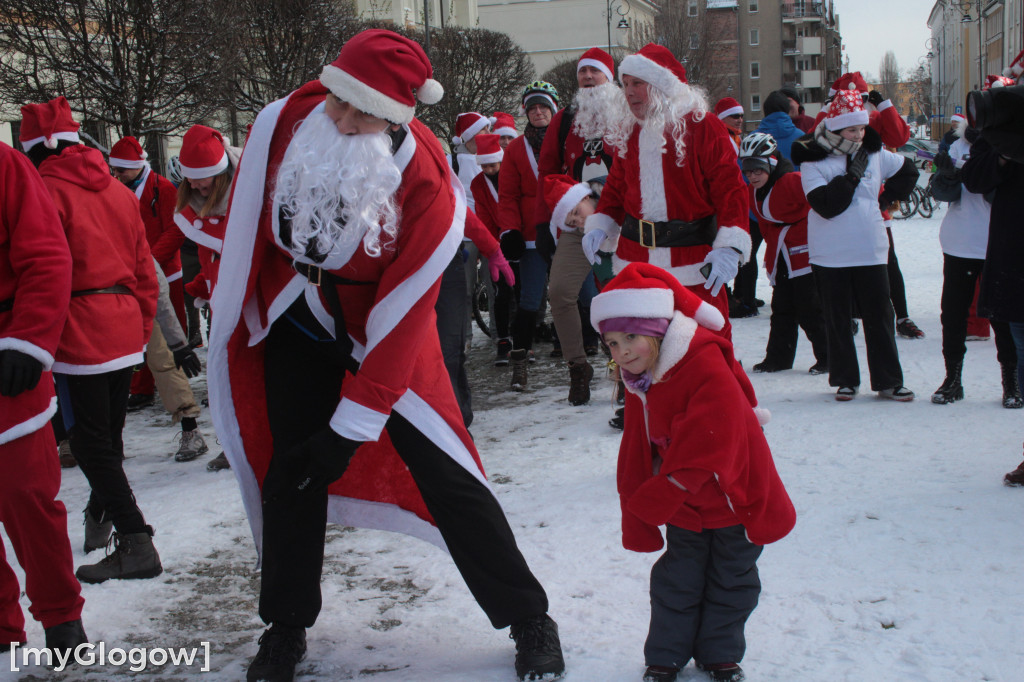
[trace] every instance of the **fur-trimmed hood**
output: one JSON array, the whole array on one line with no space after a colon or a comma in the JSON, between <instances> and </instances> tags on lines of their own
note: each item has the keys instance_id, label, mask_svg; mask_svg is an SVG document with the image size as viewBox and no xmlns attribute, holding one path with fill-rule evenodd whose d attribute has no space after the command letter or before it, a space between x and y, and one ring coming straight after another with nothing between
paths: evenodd
<instances>
[{"instance_id":1,"label":"fur-trimmed hood","mask_svg":"<svg viewBox=\"0 0 1024 682\"><path fill-rule=\"evenodd\" d=\"M791 159L794 164L799 165L808 162L820 161L830 156L830 152L819 145L815 139L815 131L806 134L793 143L791 150ZM870 153L876 153L882 149L881 135L870 126L866 126L862 147Z\"/></svg>"}]
</instances>

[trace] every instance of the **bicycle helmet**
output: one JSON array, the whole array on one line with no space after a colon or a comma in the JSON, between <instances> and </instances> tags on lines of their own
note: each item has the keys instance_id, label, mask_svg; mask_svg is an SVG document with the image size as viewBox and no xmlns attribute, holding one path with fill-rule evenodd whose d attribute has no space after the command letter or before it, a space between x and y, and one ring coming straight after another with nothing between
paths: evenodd
<instances>
[{"instance_id":1,"label":"bicycle helmet","mask_svg":"<svg viewBox=\"0 0 1024 682\"><path fill-rule=\"evenodd\" d=\"M175 155L169 158L166 165L166 177L176 186L180 185L183 179L179 157Z\"/></svg>"},{"instance_id":2,"label":"bicycle helmet","mask_svg":"<svg viewBox=\"0 0 1024 682\"><path fill-rule=\"evenodd\" d=\"M770 173L772 165L771 159L777 150L777 144L774 138L769 134L761 132L755 132L742 139L740 144L739 155L741 162L741 167L744 172L755 170L763 170Z\"/></svg>"},{"instance_id":3,"label":"bicycle helmet","mask_svg":"<svg viewBox=\"0 0 1024 682\"><path fill-rule=\"evenodd\" d=\"M522 96L523 110L527 109L532 104L539 103L543 103L549 106L553 111L557 110L559 101L559 96L556 88L551 83L544 81L538 80L529 84L524 88Z\"/></svg>"}]
</instances>

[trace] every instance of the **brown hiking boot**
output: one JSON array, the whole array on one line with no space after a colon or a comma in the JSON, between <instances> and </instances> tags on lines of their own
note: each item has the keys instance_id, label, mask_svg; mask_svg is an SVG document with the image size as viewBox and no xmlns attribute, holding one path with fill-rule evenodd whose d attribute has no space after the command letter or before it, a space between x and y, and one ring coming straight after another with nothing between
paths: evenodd
<instances>
[{"instance_id":1,"label":"brown hiking boot","mask_svg":"<svg viewBox=\"0 0 1024 682\"><path fill-rule=\"evenodd\" d=\"M1024 486L1024 462L1022 462L1016 469L1008 473L1004 477L1004 484L1013 487L1019 487Z\"/></svg>"},{"instance_id":2,"label":"brown hiking boot","mask_svg":"<svg viewBox=\"0 0 1024 682\"><path fill-rule=\"evenodd\" d=\"M77 462L72 453L69 440L62 440L58 447L59 460L61 468L73 468L77 466Z\"/></svg>"},{"instance_id":3,"label":"brown hiking boot","mask_svg":"<svg viewBox=\"0 0 1024 682\"><path fill-rule=\"evenodd\" d=\"M527 366L528 358L528 352L524 349L517 349L511 351L509 355L512 371L510 387L513 391L523 391L527 385L528 379L528 370Z\"/></svg>"},{"instance_id":4,"label":"brown hiking boot","mask_svg":"<svg viewBox=\"0 0 1024 682\"><path fill-rule=\"evenodd\" d=\"M590 383L594 374L593 368L586 361L569 363L570 381L570 387L568 396L568 400L571 405L576 406L585 405L591 398Z\"/></svg>"}]
</instances>

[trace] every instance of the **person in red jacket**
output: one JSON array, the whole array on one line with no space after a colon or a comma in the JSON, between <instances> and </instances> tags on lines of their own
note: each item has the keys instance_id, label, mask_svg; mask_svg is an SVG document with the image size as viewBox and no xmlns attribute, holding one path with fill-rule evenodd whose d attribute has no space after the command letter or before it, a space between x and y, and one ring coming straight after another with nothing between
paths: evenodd
<instances>
[{"instance_id":1,"label":"person in red jacket","mask_svg":"<svg viewBox=\"0 0 1024 682\"><path fill-rule=\"evenodd\" d=\"M86 511L86 551L106 545L112 526L114 550L97 564L80 566L75 575L83 582L97 583L114 578L151 578L163 572L160 560L152 541L153 529L144 520L122 466L124 455L122 436L132 368L143 361L143 351L155 318L158 290L154 266L135 194L111 177L102 152L80 144L67 100L61 97L46 103L23 106L20 136L23 149L37 168L55 204L72 256L71 301L53 365L63 420L69 435L72 452L93 490Z\"/></svg>"},{"instance_id":2,"label":"person in red jacket","mask_svg":"<svg viewBox=\"0 0 1024 682\"><path fill-rule=\"evenodd\" d=\"M743 680L739 663L745 651L744 623L756 606L760 589L756 561L765 545L783 538L795 526L795 509L778 474L762 426L770 416L758 406L755 393L730 344L718 333L726 322L722 312L680 284L671 273L648 263L628 264L592 302L592 323L602 333L627 387L625 428L619 453L617 483L621 506L623 547L636 552L656 552L666 545L659 527L666 526L668 548L651 569L651 625L645 646L646 682L672 682L691 658L715 680Z\"/></svg>"},{"instance_id":3,"label":"person in red jacket","mask_svg":"<svg viewBox=\"0 0 1024 682\"><path fill-rule=\"evenodd\" d=\"M174 222L174 209L176 201L176 188L168 179L153 171L147 160L147 154L135 136L126 136L112 146L108 158L113 175L135 193L139 201L139 207L151 252L162 270L168 282L170 299L182 327L187 329L187 319L185 313L180 250L185 238ZM149 367L145 366L133 376L129 404L129 412L153 404L155 388L153 377Z\"/></svg>"},{"instance_id":4,"label":"person in red jacket","mask_svg":"<svg viewBox=\"0 0 1024 682\"><path fill-rule=\"evenodd\" d=\"M815 375L828 373L827 342L823 313L810 261L807 240L807 215L810 209L803 191L799 172L795 172L792 163L780 155L774 138L767 133L755 132L747 136L741 144L739 156L742 170L749 183L749 200L767 246L764 258L764 265L773 289L770 329L764 360L751 368L756 372L774 372L791 369L794 362L799 330L803 328L812 345L816 362L808 371Z\"/></svg>"},{"instance_id":5,"label":"person in red jacket","mask_svg":"<svg viewBox=\"0 0 1024 682\"><path fill-rule=\"evenodd\" d=\"M47 423L57 408L51 372L57 347L67 315L71 285L71 255L55 208L44 183L26 157L0 142L0 242L4 245L0 252L0 470L0 519L26 576L25 588L32 614L45 628L46 647L64 652L88 641L80 619L84 600L77 580L67 530L67 514L64 504L57 499L61 478L53 432ZM24 615L19 603L20 587L0 542L0 647L27 642Z\"/></svg>"}]
</instances>

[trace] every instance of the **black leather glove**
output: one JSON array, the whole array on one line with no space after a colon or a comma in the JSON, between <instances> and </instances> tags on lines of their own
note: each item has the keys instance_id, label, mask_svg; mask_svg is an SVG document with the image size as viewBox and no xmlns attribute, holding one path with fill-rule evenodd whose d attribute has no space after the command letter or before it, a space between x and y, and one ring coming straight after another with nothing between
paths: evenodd
<instances>
[{"instance_id":1,"label":"black leather glove","mask_svg":"<svg viewBox=\"0 0 1024 682\"><path fill-rule=\"evenodd\" d=\"M510 230L501 235L501 249L507 260L512 261L518 261L526 250L526 245L521 232L518 230Z\"/></svg>"},{"instance_id":2,"label":"black leather glove","mask_svg":"<svg viewBox=\"0 0 1024 682\"><path fill-rule=\"evenodd\" d=\"M868 164L868 153L865 149L861 148L858 152L848 159L846 175L855 185L861 180Z\"/></svg>"},{"instance_id":3,"label":"black leather glove","mask_svg":"<svg viewBox=\"0 0 1024 682\"><path fill-rule=\"evenodd\" d=\"M551 264L556 247L556 243L548 223L543 223L536 226L537 236L535 244L538 252L549 266Z\"/></svg>"},{"instance_id":4,"label":"black leather glove","mask_svg":"<svg viewBox=\"0 0 1024 682\"><path fill-rule=\"evenodd\" d=\"M964 129L963 138L969 143L973 145L980 137L980 130L976 128L968 127Z\"/></svg>"},{"instance_id":5,"label":"black leather glove","mask_svg":"<svg viewBox=\"0 0 1024 682\"><path fill-rule=\"evenodd\" d=\"M935 155L933 162L936 168L939 173L948 175L955 170L955 163L950 155L945 150Z\"/></svg>"},{"instance_id":6,"label":"black leather glove","mask_svg":"<svg viewBox=\"0 0 1024 682\"><path fill-rule=\"evenodd\" d=\"M179 349L172 351L174 358L175 366L183 371L187 378L192 378L198 376L202 370L201 363L191 346L187 345Z\"/></svg>"},{"instance_id":7,"label":"black leather glove","mask_svg":"<svg viewBox=\"0 0 1024 682\"><path fill-rule=\"evenodd\" d=\"M25 391L35 388L40 379L43 368L42 363L35 358L18 350L9 349L0 352L0 395L8 397L14 397Z\"/></svg>"},{"instance_id":8,"label":"black leather glove","mask_svg":"<svg viewBox=\"0 0 1024 682\"><path fill-rule=\"evenodd\" d=\"M878 105L884 101L884 99L880 92L876 90L871 90L868 94L868 102L875 106L877 108Z\"/></svg>"},{"instance_id":9,"label":"black leather glove","mask_svg":"<svg viewBox=\"0 0 1024 682\"><path fill-rule=\"evenodd\" d=\"M265 499L274 502L286 501L304 492L322 491L335 481L342 477L357 449L362 443L341 436L328 427L319 431L289 451L283 464L285 470L280 477L278 489L271 491L264 489Z\"/></svg>"}]
</instances>

